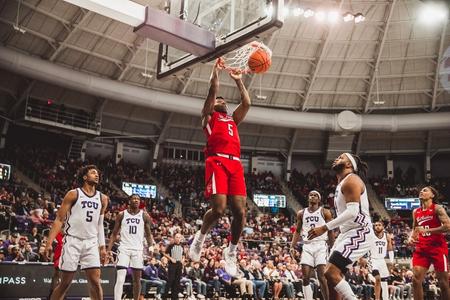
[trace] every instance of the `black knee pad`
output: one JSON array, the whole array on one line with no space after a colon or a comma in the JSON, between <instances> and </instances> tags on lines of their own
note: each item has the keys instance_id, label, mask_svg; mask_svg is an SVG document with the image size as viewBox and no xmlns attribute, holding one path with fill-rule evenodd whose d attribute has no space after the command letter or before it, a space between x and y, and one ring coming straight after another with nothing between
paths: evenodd
<instances>
[{"instance_id":1,"label":"black knee pad","mask_svg":"<svg viewBox=\"0 0 450 300\"><path fill-rule=\"evenodd\" d=\"M372 270L372 275L375 276L379 276L380 275L379 270Z\"/></svg>"},{"instance_id":2,"label":"black knee pad","mask_svg":"<svg viewBox=\"0 0 450 300\"><path fill-rule=\"evenodd\" d=\"M329 263L331 263L340 269L343 274L345 274L348 270L347 266L351 264L352 263L350 259L344 257L340 252L334 251L333 252L329 258Z\"/></svg>"}]
</instances>

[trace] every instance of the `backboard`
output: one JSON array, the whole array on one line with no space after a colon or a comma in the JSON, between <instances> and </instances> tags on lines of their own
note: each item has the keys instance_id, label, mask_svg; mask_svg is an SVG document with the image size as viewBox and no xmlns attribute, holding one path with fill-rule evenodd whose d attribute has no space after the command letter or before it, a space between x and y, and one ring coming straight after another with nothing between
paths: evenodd
<instances>
[{"instance_id":1,"label":"backboard","mask_svg":"<svg viewBox=\"0 0 450 300\"><path fill-rule=\"evenodd\" d=\"M161 43L159 47L157 77L159 79L165 78L171 75L184 72L197 63L210 61L242 46L252 41L257 40L278 29L283 25L283 0L172 0L168 2L167 12L174 16L181 18L185 21L205 29L214 33L216 37L214 50L202 56L197 56L182 51Z\"/></svg>"}]
</instances>

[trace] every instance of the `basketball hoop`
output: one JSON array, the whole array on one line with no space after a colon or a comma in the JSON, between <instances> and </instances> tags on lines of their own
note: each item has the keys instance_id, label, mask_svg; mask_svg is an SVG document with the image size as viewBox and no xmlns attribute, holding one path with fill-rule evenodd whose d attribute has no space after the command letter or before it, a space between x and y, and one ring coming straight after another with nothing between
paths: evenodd
<instances>
[{"instance_id":1,"label":"basketball hoop","mask_svg":"<svg viewBox=\"0 0 450 300\"><path fill-rule=\"evenodd\" d=\"M271 61L272 51L265 45L261 42L254 41L238 49L233 51L222 57L223 61L222 68L230 72L238 72L243 74L256 73L262 73L266 71L270 67ZM261 64L267 64L263 71L257 71L249 66L249 61L250 57L258 51L262 51L268 59Z\"/></svg>"}]
</instances>

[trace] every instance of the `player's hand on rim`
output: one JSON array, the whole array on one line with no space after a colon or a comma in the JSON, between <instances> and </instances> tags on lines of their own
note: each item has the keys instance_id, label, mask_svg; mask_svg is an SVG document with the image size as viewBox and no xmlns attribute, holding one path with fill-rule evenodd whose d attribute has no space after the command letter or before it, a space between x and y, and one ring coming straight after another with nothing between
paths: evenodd
<instances>
[{"instance_id":1,"label":"player's hand on rim","mask_svg":"<svg viewBox=\"0 0 450 300\"><path fill-rule=\"evenodd\" d=\"M229 74L232 79L237 80L241 80L242 78L242 71L240 70L231 70Z\"/></svg>"},{"instance_id":2,"label":"player's hand on rim","mask_svg":"<svg viewBox=\"0 0 450 300\"><path fill-rule=\"evenodd\" d=\"M225 63L223 58L221 57L219 57L218 59L217 57L214 67L220 70L221 70L225 68Z\"/></svg>"},{"instance_id":3,"label":"player's hand on rim","mask_svg":"<svg viewBox=\"0 0 450 300\"><path fill-rule=\"evenodd\" d=\"M323 234L328 231L327 227L325 226L326 225L322 226L310 229L308 232L308 240L310 240L322 235Z\"/></svg>"}]
</instances>

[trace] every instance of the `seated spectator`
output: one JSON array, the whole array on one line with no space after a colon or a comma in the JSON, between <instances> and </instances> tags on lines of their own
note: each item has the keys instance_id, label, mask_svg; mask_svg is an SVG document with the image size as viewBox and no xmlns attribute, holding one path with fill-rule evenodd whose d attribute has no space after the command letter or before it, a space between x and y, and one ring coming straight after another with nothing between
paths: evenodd
<instances>
[{"instance_id":1,"label":"seated spectator","mask_svg":"<svg viewBox=\"0 0 450 300\"><path fill-rule=\"evenodd\" d=\"M271 259L267 263L266 267L263 269L263 273L265 277L269 282L270 285L273 286L273 298L275 299L279 299L280 294L282 290L283 286L280 275L277 269L275 268L274 263Z\"/></svg>"},{"instance_id":2,"label":"seated spectator","mask_svg":"<svg viewBox=\"0 0 450 300\"><path fill-rule=\"evenodd\" d=\"M253 282L250 280L245 278L245 274L242 270L238 269L238 273L232 280L232 285L235 286L239 287L240 294L243 299L245 299L249 298L249 299L253 298Z\"/></svg>"},{"instance_id":3,"label":"seated spectator","mask_svg":"<svg viewBox=\"0 0 450 300\"><path fill-rule=\"evenodd\" d=\"M200 268L200 263L198 262L194 262L192 268L190 268L189 273L189 277L192 281L194 285L197 289L197 297L200 299L204 299L206 295L206 291L207 285L202 279L203 277L203 273L201 269Z\"/></svg>"},{"instance_id":4,"label":"seated spectator","mask_svg":"<svg viewBox=\"0 0 450 300\"><path fill-rule=\"evenodd\" d=\"M285 289L286 294L288 299L294 299L295 297L295 290L294 285L292 281L292 277L290 273L287 272L287 268L285 264L279 263L278 265L278 269L280 273L281 279L282 284Z\"/></svg>"},{"instance_id":5,"label":"seated spectator","mask_svg":"<svg viewBox=\"0 0 450 300\"><path fill-rule=\"evenodd\" d=\"M214 289L214 296L218 296L220 292L220 286L221 286L220 282L219 277L216 272L215 265L216 261L212 258L211 258L205 268L203 274L203 281L207 283L207 285L212 286Z\"/></svg>"},{"instance_id":6,"label":"seated spectator","mask_svg":"<svg viewBox=\"0 0 450 300\"><path fill-rule=\"evenodd\" d=\"M153 286L157 286L157 297L159 300L164 293L165 293L165 289L167 282L159 277L158 269L158 265L156 259L152 257L149 264L145 267L142 275L141 284L141 299L145 298L148 291L148 287Z\"/></svg>"}]
</instances>

